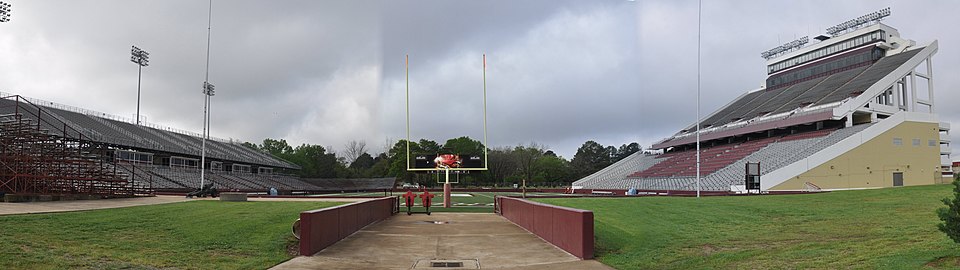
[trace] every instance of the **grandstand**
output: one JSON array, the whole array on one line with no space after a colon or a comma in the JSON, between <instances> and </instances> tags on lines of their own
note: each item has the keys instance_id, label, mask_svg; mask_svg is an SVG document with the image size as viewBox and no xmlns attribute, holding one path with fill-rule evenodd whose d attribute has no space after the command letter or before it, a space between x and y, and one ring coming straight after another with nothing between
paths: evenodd
<instances>
[{"instance_id":1,"label":"grandstand","mask_svg":"<svg viewBox=\"0 0 960 270\"><path fill-rule=\"evenodd\" d=\"M0 193L39 194L93 194L117 196L147 195L155 191L190 191L200 186L201 135L194 133L142 122L138 126L134 120L46 101L0 92L0 166ZM212 138L207 143L207 161L202 167L207 170L207 180L220 190L252 191L263 192L271 188L286 192L317 192L382 190L394 187L395 178L357 179L302 179L293 175L301 168L297 165L231 140Z\"/></svg>"},{"instance_id":2,"label":"grandstand","mask_svg":"<svg viewBox=\"0 0 960 270\"><path fill-rule=\"evenodd\" d=\"M815 38L818 42L804 47L806 37L762 54L767 60L767 78L763 87L744 93L701 120L654 144L649 150L636 153L573 183L575 188L624 190L632 188L655 191L691 191L697 188L697 128L699 123L701 191L742 192L746 176L746 163L760 163L761 189L767 191L799 191L868 188L942 183L953 179L950 163L949 123L938 122L934 104L934 80L931 59L938 49L937 41L919 45L915 41L902 38L896 29L879 22L885 15L860 18L873 19L849 28L832 28L832 35L825 34Z\"/></svg>"}]
</instances>

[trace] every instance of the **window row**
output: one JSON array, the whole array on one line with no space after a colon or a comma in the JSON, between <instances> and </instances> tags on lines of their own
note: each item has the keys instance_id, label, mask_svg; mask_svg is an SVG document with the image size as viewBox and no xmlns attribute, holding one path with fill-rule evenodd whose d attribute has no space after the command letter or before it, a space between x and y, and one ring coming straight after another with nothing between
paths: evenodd
<instances>
[{"instance_id":1,"label":"window row","mask_svg":"<svg viewBox=\"0 0 960 270\"><path fill-rule=\"evenodd\" d=\"M884 40L884 31L878 31L880 30L866 34L841 42L795 57L768 66L768 75L791 67L827 56L839 52L858 47L864 44L871 43L877 41Z\"/></svg>"},{"instance_id":2,"label":"window row","mask_svg":"<svg viewBox=\"0 0 960 270\"><path fill-rule=\"evenodd\" d=\"M119 150L115 150L115 159L122 161L134 162L149 163L153 163L153 154L149 153L142 153L133 151Z\"/></svg>"},{"instance_id":3,"label":"window row","mask_svg":"<svg viewBox=\"0 0 960 270\"><path fill-rule=\"evenodd\" d=\"M832 74L839 70L846 70L850 67L855 66L863 66L859 64L875 61L881 58L884 54L883 50L874 46L872 49L865 49L861 52L848 55L810 66L771 76L767 80L767 89L773 89L779 86L796 82L812 78L821 77L821 75Z\"/></svg>"},{"instance_id":4,"label":"window row","mask_svg":"<svg viewBox=\"0 0 960 270\"><path fill-rule=\"evenodd\" d=\"M895 138L897 137L893 138L893 145L899 146L903 145L903 139L901 138ZM921 146L921 144L922 140L918 138L913 138L911 142L913 147L914 146ZM928 140L927 143L929 147L935 147L939 145L937 141L935 140Z\"/></svg>"}]
</instances>

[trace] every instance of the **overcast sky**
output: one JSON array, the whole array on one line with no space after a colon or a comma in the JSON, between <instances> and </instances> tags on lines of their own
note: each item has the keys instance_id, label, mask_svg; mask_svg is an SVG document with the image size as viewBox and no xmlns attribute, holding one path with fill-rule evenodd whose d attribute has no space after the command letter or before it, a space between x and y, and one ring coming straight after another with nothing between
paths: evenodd
<instances>
[{"instance_id":1,"label":"overcast sky","mask_svg":"<svg viewBox=\"0 0 960 270\"><path fill-rule=\"evenodd\" d=\"M411 136L439 141L458 136L483 137L482 54L487 54L487 96L489 145L510 146L535 141L570 159L583 141L594 140L609 146L638 141L645 147L694 122L696 117L697 1L285 1L218 1L213 2L210 80L218 89L212 103L212 136L258 142L265 138L285 138L292 144L311 143L342 149L349 140L364 140L378 153L386 141L406 138L404 55L410 55ZM136 110L137 66L128 60L131 44L151 52L150 66L143 69L141 114L150 122L198 132L202 130L203 95L199 91L204 78L207 20L207 1L89 1L1 0L13 5L11 22L0 23L0 91L132 118ZM950 28L960 25L960 1L704 1L702 9L702 114L706 116L742 93L759 87L765 77L765 63L758 53L801 36L814 36L830 26L890 6L893 15L884 21L921 45L939 38L940 50L933 60L937 103L942 121L960 121L960 108L949 104L959 99L960 67L959 37Z\"/></svg>"}]
</instances>

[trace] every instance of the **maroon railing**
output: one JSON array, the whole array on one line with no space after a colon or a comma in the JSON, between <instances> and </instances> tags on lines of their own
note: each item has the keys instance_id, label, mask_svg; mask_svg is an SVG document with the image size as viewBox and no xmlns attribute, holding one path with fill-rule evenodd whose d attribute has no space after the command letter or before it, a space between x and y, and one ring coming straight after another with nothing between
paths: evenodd
<instances>
[{"instance_id":1,"label":"maroon railing","mask_svg":"<svg viewBox=\"0 0 960 270\"><path fill-rule=\"evenodd\" d=\"M386 197L382 198L336 206L322 209L300 212L300 255L310 256L358 231L366 226L390 217L394 212L396 197Z\"/></svg>"},{"instance_id":2,"label":"maroon railing","mask_svg":"<svg viewBox=\"0 0 960 270\"><path fill-rule=\"evenodd\" d=\"M496 207L500 215L554 245L581 259L592 259L594 255L594 225L593 212L585 210L556 206L517 198L497 196L496 201Z\"/></svg>"}]
</instances>

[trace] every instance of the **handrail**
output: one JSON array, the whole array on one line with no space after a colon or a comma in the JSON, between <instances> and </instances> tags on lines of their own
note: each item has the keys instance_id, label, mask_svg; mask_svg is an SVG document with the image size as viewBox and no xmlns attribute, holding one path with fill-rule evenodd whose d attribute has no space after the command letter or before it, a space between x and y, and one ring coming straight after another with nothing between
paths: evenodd
<instances>
[{"instance_id":1,"label":"handrail","mask_svg":"<svg viewBox=\"0 0 960 270\"><path fill-rule=\"evenodd\" d=\"M93 110L85 109L73 106L57 103L40 99L26 97L19 95L0 91L0 96L4 96L3 98L14 96L20 97L32 105L43 104L42 106L54 108L76 113L94 116L128 123L136 125L138 123L135 119L114 115ZM161 125L144 121L140 121L140 125L157 129L198 137L204 137L203 135L198 133ZM227 143L236 143L236 141L210 136L209 139Z\"/></svg>"},{"instance_id":2,"label":"handrail","mask_svg":"<svg viewBox=\"0 0 960 270\"><path fill-rule=\"evenodd\" d=\"M59 131L66 138L70 138L79 140L83 140L83 133L73 128L68 126L65 122L61 122L62 128L60 127L61 125L55 125L44 119L42 115L45 111L43 108L33 103L19 95L8 95L1 98L4 99L15 98L14 103L15 111L20 112L22 107L22 111L36 117L37 119L37 126L39 127L42 122L55 129L54 131ZM27 104L37 108L37 112L30 108L20 105L21 100ZM77 134L77 138L74 138L67 133L71 130ZM47 111L46 114L55 119L58 119ZM5 94L0 91L0 95Z\"/></svg>"}]
</instances>

